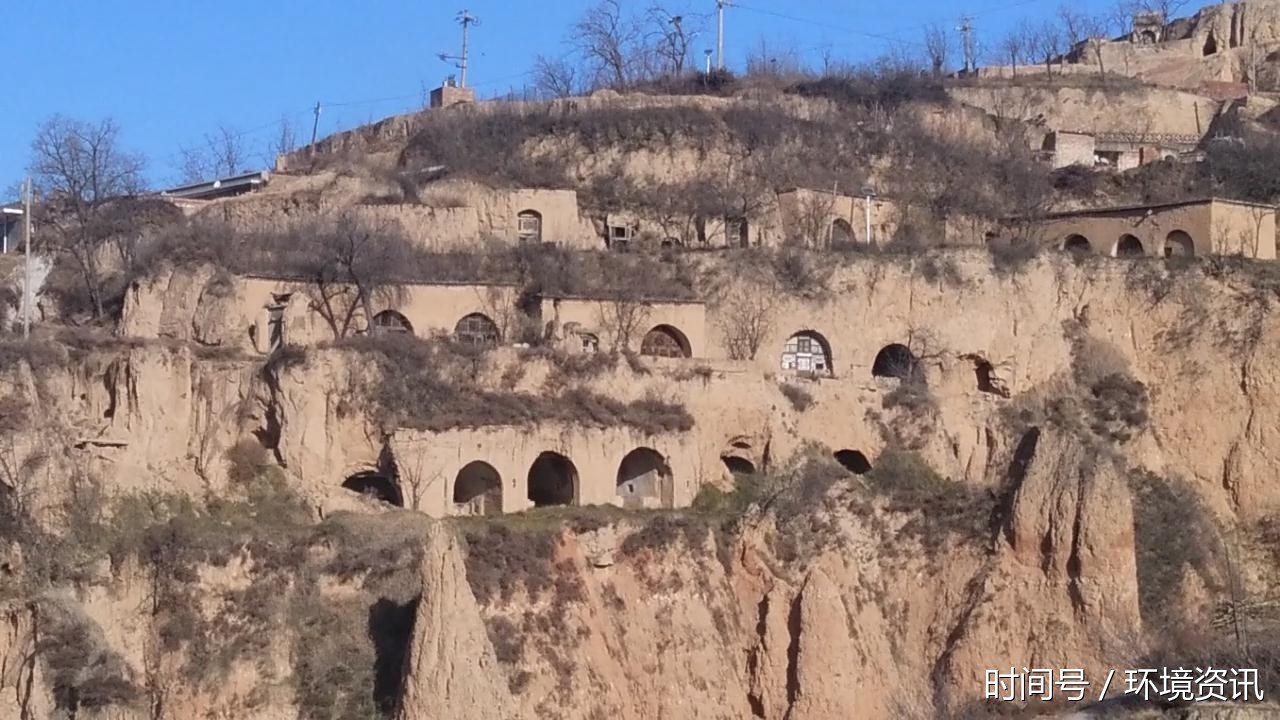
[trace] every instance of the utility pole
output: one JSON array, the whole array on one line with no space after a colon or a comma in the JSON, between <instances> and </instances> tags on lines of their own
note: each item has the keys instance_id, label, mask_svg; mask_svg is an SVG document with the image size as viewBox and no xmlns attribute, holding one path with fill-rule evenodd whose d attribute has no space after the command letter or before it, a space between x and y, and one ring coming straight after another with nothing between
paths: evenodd
<instances>
[{"instance_id":1,"label":"utility pole","mask_svg":"<svg viewBox=\"0 0 1280 720\"><path fill-rule=\"evenodd\" d=\"M462 27L462 46L461 55L456 56L445 53L440 53L436 56L443 62L455 61L455 65L460 71L460 78L459 87L467 87L467 79L469 63L469 26L481 24L479 18L471 14L468 10L464 9L457 14L456 20ZM450 85L453 79L450 78Z\"/></svg>"},{"instance_id":2,"label":"utility pole","mask_svg":"<svg viewBox=\"0 0 1280 720\"><path fill-rule=\"evenodd\" d=\"M973 41L973 32L972 19L966 15L960 17L960 25L958 29L962 35L962 43L964 58L964 69L966 74L970 73L975 69L974 66L976 62Z\"/></svg>"},{"instance_id":3,"label":"utility pole","mask_svg":"<svg viewBox=\"0 0 1280 720\"><path fill-rule=\"evenodd\" d=\"M469 10L463 9L457 17L457 21L462 27L462 40L460 87L467 87L468 59L469 55L468 42L468 32L470 24L478 24L478 18L470 14Z\"/></svg>"},{"instance_id":4,"label":"utility pole","mask_svg":"<svg viewBox=\"0 0 1280 720\"><path fill-rule=\"evenodd\" d=\"M313 129L311 137L311 144L312 152L314 152L314 146L317 140L318 124L322 108L321 104L318 100L313 110L314 117L313 122Z\"/></svg>"},{"instance_id":5,"label":"utility pole","mask_svg":"<svg viewBox=\"0 0 1280 720\"><path fill-rule=\"evenodd\" d=\"M726 6L731 5L730 0L716 0L717 10L717 70L724 70L724 18Z\"/></svg>"},{"instance_id":6,"label":"utility pole","mask_svg":"<svg viewBox=\"0 0 1280 720\"><path fill-rule=\"evenodd\" d=\"M26 340L30 335L31 316L31 307L33 303L31 262L32 208L33 183L29 176L25 182L23 217L24 227L24 265L23 298L22 306L23 312L23 336Z\"/></svg>"}]
</instances>

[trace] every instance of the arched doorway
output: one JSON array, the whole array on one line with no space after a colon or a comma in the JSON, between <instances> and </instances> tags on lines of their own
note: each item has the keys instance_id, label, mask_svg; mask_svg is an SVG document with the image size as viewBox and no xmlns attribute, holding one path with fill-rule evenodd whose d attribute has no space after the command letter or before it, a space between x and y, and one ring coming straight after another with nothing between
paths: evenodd
<instances>
[{"instance_id":1,"label":"arched doorway","mask_svg":"<svg viewBox=\"0 0 1280 720\"><path fill-rule=\"evenodd\" d=\"M641 355L660 357L687 358L691 356L690 346L686 337L677 329L669 325L659 325L650 330L643 338L640 351Z\"/></svg>"},{"instance_id":2,"label":"arched doorway","mask_svg":"<svg viewBox=\"0 0 1280 720\"><path fill-rule=\"evenodd\" d=\"M460 515L491 516L502 514L502 484L500 474L490 465L482 461L473 461L462 468L456 476L453 491L453 501Z\"/></svg>"},{"instance_id":3,"label":"arched doorway","mask_svg":"<svg viewBox=\"0 0 1280 720\"><path fill-rule=\"evenodd\" d=\"M1135 236L1131 234L1123 234L1117 242L1113 252L1114 257L1139 257L1145 255L1145 250L1140 240Z\"/></svg>"},{"instance_id":4,"label":"arched doorway","mask_svg":"<svg viewBox=\"0 0 1280 720\"><path fill-rule=\"evenodd\" d=\"M1189 257L1195 255L1194 243L1191 237L1187 232L1180 230L1174 230L1169 233L1166 238L1164 244L1163 253L1165 257L1180 257L1184 256Z\"/></svg>"},{"instance_id":5,"label":"arched doorway","mask_svg":"<svg viewBox=\"0 0 1280 720\"><path fill-rule=\"evenodd\" d=\"M851 224L846 220L842 218L837 218L832 222L831 233L831 244L836 247L852 245L856 243L856 238Z\"/></svg>"},{"instance_id":6,"label":"arched doorway","mask_svg":"<svg viewBox=\"0 0 1280 720\"><path fill-rule=\"evenodd\" d=\"M1093 248L1089 240L1085 236L1078 234L1072 234L1065 239L1062 248L1066 251L1074 253L1087 253L1092 252Z\"/></svg>"},{"instance_id":7,"label":"arched doorway","mask_svg":"<svg viewBox=\"0 0 1280 720\"><path fill-rule=\"evenodd\" d=\"M621 460L616 479L616 494L621 499L624 508L633 509L656 507L671 507L673 503L672 472L664 456L651 448L641 447L630 452Z\"/></svg>"},{"instance_id":8,"label":"arched doorway","mask_svg":"<svg viewBox=\"0 0 1280 720\"><path fill-rule=\"evenodd\" d=\"M398 312L393 310L385 310L376 314L373 319L373 326L378 333L388 333L413 334L412 326L405 316Z\"/></svg>"},{"instance_id":9,"label":"arched doorway","mask_svg":"<svg viewBox=\"0 0 1280 720\"><path fill-rule=\"evenodd\" d=\"M861 475L871 471L872 467L869 461L861 451L846 449L842 449L833 453L834 459L845 468L854 474Z\"/></svg>"},{"instance_id":10,"label":"arched doorway","mask_svg":"<svg viewBox=\"0 0 1280 720\"><path fill-rule=\"evenodd\" d=\"M785 344L781 358L781 366L783 370L803 373L808 372L826 375L832 374L831 349L825 337L814 331L805 330L792 335Z\"/></svg>"},{"instance_id":11,"label":"arched doorway","mask_svg":"<svg viewBox=\"0 0 1280 720\"><path fill-rule=\"evenodd\" d=\"M384 502L399 507L403 507L403 497L399 487L393 479L381 473L374 471L368 471L351 475L344 481L342 486L346 489L366 497Z\"/></svg>"},{"instance_id":12,"label":"arched doorway","mask_svg":"<svg viewBox=\"0 0 1280 720\"><path fill-rule=\"evenodd\" d=\"M886 346L879 351L873 363L872 374L877 377L890 377L905 380L921 380L921 370L919 362L909 348L901 344L894 343Z\"/></svg>"},{"instance_id":13,"label":"arched doorway","mask_svg":"<svg viewBox=\"0 0 1280 720\"><path fill-rule=\"evenodd\" d=\"M496 345L500 339L500 334L497 325L486 315L479 313L472 313L459 320L455 327L454 336L459 342L476 345Z\"/></svg>"},{"instance_id":14,"label":"arched doorway","mask_svg":"<svg viewBox=\"0 0 1280 720\"><path fill-rule=\"evenodd\" d=\"M542 243L542 215L535 210L527 209L517 215L517 232L518 242L522 244L531 244Z\"/></svg>"},{"instance_id":15,"label":"arched doorway","mask_svg":"<svg viewBox=\"0 0 1280 720\"><path fill-rule=\"evenodd\" d=\"M540 454L531 466L527 476L528 490L528 499L537 507L564 505L572 505L577 501L578 475L575 465L566 457L556 452L547 451Z\"/></svg>"},{"instance_id":16,"label":"arched doorway","mask_svg":"<svg viewBox=\"0 0 1280 720\"><path fill-rule=\"evenodd\" d=\"M730 473L734 475L751 475L756 473L756 468L754 463L749 459L736 455L722 455L721 460Z\"/></svg>"}]
</instances>

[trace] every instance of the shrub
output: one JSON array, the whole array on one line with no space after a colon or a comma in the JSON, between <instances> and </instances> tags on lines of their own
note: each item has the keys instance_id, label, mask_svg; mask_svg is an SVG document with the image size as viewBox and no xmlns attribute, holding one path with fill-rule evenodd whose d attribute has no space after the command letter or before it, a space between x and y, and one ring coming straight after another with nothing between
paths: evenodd
<instances>
[{"instance_id":1,"label":"shrub","mask_svg":"<svg viewBox=\"0 0 1280 720\"><path fill-rule=\"evenodd\" d=\"M228 466L228 478L234 485L246 485L264 473L269 466L268 450L254 438L243 438L225 452Z\"/></svg>"},{"instance_id":2,"label":"shrub","mask_svg":"<svg viewBox=\"0 0 1280 720\"><path fill-rule=\"evenodd\" d=\"M886 500L889 511L912 513L915 517L903 527L903 531L913 534L930 550L940 549L949 536L956 535L969 540L979 540L985 537L995 502L991 495L981 488L943 478L916 453L890 447L878 457L872 470L862 476L871 490Z\"/></svg>"},{"instance_id":3,"label":"shrub","mask_svg":"<svg viewBox=\"0 0 1280 720\"><path fill-rule=\"evenodd\" d=\"M1040 246L1035 242L1023 239L1005 242L992 242L987 245L990 254L993 269L1000 275L1011 275L1022 271L1040 255Z\"/></svg>"},{"instance_id":4,"label":"shrub","mask_svg":"<svg viewBox=\"0 0 1280 720\"><path fill-rule=\"evenodd\" d=\"M783 383L779 389L797 412L803 412L812 407L815 401L812 396L806 389L796 385L788 383Z\"/></svg>"},{"instance_id":5,"label":"shrub","mask_svg":"<svg viewBox=\"0 0 1280 720\"><path fill-rule=\"evenodd\" d=\"M1160 477L1143 468L1129 472L1128 481L1133 503L1136 563L1140 608L1144 623L1150 623L1153 627L1172 628L1184 619L1173 616L1185 571L1197 572L1210 588L1219 588L1224 563L1219 559L1223 541L1212 512L1186 482L1176 477Z\"/></svg>"},{"instance_id":6,"label":"shrub","mask_svg":"<svg viewBox=\"0 0 1280 720\"><path fill-rule=\"evenodd\" d=\"M100 627L69 600L47 595L40 603L42 637L37 649L45 667L56 705L73 718L82 710L95 710L109 706L131 705L141 694L130 678L128 665L120 654L110 647Z\"/></svg>"},{"instance_id":7,"label":"shrub","mask_svg":"<svg viewBox=\"0 0 1280 720\"><path fill-rule=\"evenodd\" d=\"M568 388L556 396L548 397L506 390L491 391L470 387L479 358L467 355L476 349L447 342L396 335L349 339L337 346L369 355L378 368L377 377L357 387L380 421L388 427L404 427L437 432L454 428L558 422L593 425L597 427L633 427L650 434L687 431L693 427L693 419L684 406L649 397L626 403L580 388Z\"/></svg>"}]
</instances>

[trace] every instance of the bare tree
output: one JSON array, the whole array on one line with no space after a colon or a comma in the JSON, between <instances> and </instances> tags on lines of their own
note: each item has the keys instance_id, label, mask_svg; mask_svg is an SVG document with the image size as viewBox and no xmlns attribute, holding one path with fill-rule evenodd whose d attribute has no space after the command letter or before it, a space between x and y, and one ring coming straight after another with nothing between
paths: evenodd
<instances>
[{"instance_id":1,"label":"bare tree","mask_svg":"<svg viewBox=\"0 0 1280 720\"><path fill-rule=\"evenodd\" d=\"M243 134L226 125L219 125L215 132L205 135L202 142L193 146L180 147L182 177L185 182L197 182L208 179L233 175L243 170L246 165L246 154L242 140Z\"/></svg>"},{"instance_id":2,"label":"bare tree","mask_svg":"<svg viewBox=\"0 0 1280 720\"><path fill-rule=\"evenodd\" d=\"M1066 51L1070 52L1089 36L1086 29L1087 17L1084 12L1070 5L1063 4L1058 8L1057 15L1066 43Z\"/></svg>"},{"instance_id":3,"label":"bare tree","mask_svg":"<svg viewBox=\"0 0 1280 720\"><path fill-rule=\"evenodd\" d=\"M777 292L771 287L762 292L758 286L749 288L738 286L725 297L721 305L723 309L719 321L729 358L733 360L754 360L766 339L774 329L777 313Z\"/></svg>"},{"instance_id":4,"label":"bare tree","mask_svg":"<svg viewBox=\"0 0 1280 720\"><path fill-rule=\"evenodd\" d=\"M1189 0L1128 0L1122 4L1130 17L1139 13L1147 13L1159 16L1161 23L1167 24L1179 12L1188 5Z\"/></svg>"},{"instance_id":5,"label":"bare tree","mask_svg":"<svg viewBox=\"0 0 1280 720\"><path fill-rule=\"evenodd\" d=\"M641 32L637 25L631 18L624 16L620 0L603 0L589 8L575 24L571 41L585 60L594 70L597 80L618 88L625 88L632 81L640 46Z\"/></svg>"},{"instance_id":6,"label":"bare tree","mask_svg":"<svg viewBox=\"0 0 1280 720\"><path fill-rule=\"evenodd\" d=\"M1047 75L1052 75L1052 62L1056 59L1060 59L1063 52L1063 37L1060 29L1053 21L1046 21L1037 27L1028 27L1028 53L1038 58L1040 62L1044 63Z\"/></svg>"},{"instance_id":7,"label":"bare tree","mask_svg":"<svg viewBox=\"0 0 1280 720\"><path fill-rule=\"evenodd\" d=\"M1004 56L1011 66L1013 77L1017 77L1017 71L1019 63L1023 60L1025 50L1025 37L1020 28L1013 28L1004 37L1001 42L1001 49Z\"/></svg>"},{"instance_id":8,"label":"bare tree","mask_svg":"<svg viewBox=\"0 0 1280 720\"><path fill-rule=\"evenodd\" d=\"M415 261L412 246L399 230L388 224L374 224L347 212L335 218L325 218L300 226L264 242L291 274L298 276L300 289L308 294L311 306L328 324L335 339L346 337L357 330L356 317L363 314L366 332L374 333L375 302L390 304L399 300L404 288L403 279Z\"/></svg>"},{"instance_id":9,"label":"bare tree","mask_svg":"<svg viewBox=\"0 0 1280 720\"><path fill-rule=\"evenodd\" d=\"M274 166L279 157L291 153L297 148L296 131L293 123L288 116L282 116L277 127L276 134L268 140L263 160L263 165Z\"/></svg>"},{"instance_id":10,"label":"bare tree","mask_svg":"<svg viewBox=\"0 0 1280 720\"><path fill-rule=\"evenodd\" d=\"M51 243L55 249L71 258L80 273L95 319L104 315L103 278L99 252L108 237L100 221L105 207L113 198L135 194L143 188L141 176L144 162L141 156L126 152L119 147L119 128L113 120L105 119L95 124L55 115L40 126L33 141L30 172L50 208L43 220L51 229Z\"/></svg>"},{"instance_id":11,"label":"bare tree","mask_svg":"<svg viewBox=\"0 0 1280 720\"><path fill-rule=\"evenodd\" d=\"M646 18L648 27L646 38L661 66L659 72L677 76L683 74L688 61L691 44L697 36L697 28L691 23L695 20L689 16L674 14L660 4L653 4L647 9Z\"/></svg>"},{"instance_id":12,"label":"bare tree","mask_svg":"<svg viewBox=\"0 0 1280 720\"><path fill-rule=\"evenodd\" d=\"M533 84L538 94L544 97L569 97L579 93L579 83L578 72L574 65L562 58L550 58L540 55L536 57L533 69Z\"/></svg>"},{"instance_id":13,"label":"bare tree","mask_svg":"<svg viewBox=\"0 0 1280 720\"><path fill-rule=\"evenodd\" d=\"M936 22L925 27L924 33L926 54L929 60L934 77L940 77L945 73L950 53L950 37L948 31L941 25Z\"/></svg>"}]
</instances>

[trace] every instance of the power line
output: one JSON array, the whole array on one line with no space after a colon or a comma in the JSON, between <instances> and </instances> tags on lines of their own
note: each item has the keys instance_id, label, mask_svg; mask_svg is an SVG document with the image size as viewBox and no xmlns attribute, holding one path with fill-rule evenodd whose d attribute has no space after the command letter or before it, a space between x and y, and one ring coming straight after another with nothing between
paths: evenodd
<instances>
[{"instance_id":1,"label":"power line","mask_svg":"<svg viewBox=\"0 0 1280 720\"><path fill-rule=\"evenodd\" d=\"M738 4L733 7L782 19L832 30L848 34L857 35L882 40L887 42L914 45L923 47L922 43L888 35L857 30L832 24L828 22L781 13L775 11Z\"/></svg>"}]
</instances>

